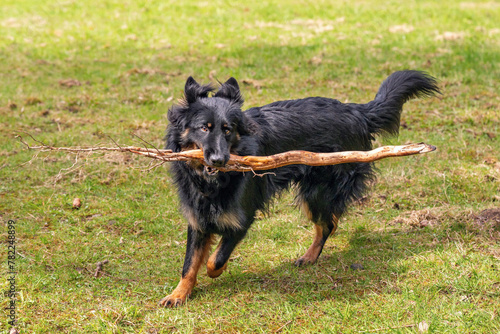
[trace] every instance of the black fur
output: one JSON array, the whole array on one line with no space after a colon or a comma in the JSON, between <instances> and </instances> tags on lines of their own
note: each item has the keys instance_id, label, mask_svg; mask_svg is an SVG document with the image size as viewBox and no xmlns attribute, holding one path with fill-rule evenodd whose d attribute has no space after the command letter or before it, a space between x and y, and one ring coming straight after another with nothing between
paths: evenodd
<instances>
[{"instance_id":1,"label":"black fur","mask_svg":"<svg viewBox=\"0 0 500 334\"><path fill-rule=\"evenodd\" d=\"M230 152L240 155L270 155L291 150L303 150L315 152L331 152L356 150L365 151L372 149L372 141L377 134L398 134L402 105L411 98L429 96L439 93L435 78L418 71L400 71L392 74L383 82L374 100L365 104L343 103L333 99L320 97L275 102L261 107L255 107L242 112L243 101L237 81L232 77L216 91L211 85L200 85L191 77L186 81L185 100L181 105L172 107L168 112L167 148L176 152L197 147L203 150L206 164L214 168L207 168L200 164L181 162L174 162L171 167L184 212L189 222L188 242L183 275L189 270L192 253L212 234L222 235L222 242L216 255L215 268L222 268L235 246L242 239L253 222L256 211L264 209L272 196L292 185L297 185L297 199L306 206L312 222L324 226L324 242L333 229L332 216L340 218L352 201L362 195L373 175L371 163L356 163L319 167L294 165L271 170L264 176L255 176L251 173L213 173L216 167L224 166L228 161Z\"/></svg>"}]
</instances>

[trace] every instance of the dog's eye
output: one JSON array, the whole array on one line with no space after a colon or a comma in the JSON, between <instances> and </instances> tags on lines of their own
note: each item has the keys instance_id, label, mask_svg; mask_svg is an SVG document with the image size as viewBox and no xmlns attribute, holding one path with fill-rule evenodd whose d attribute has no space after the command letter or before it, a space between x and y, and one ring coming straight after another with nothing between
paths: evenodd
<instances>
[{"instance_id":1,"label":"dog's eye","mask_svg":"<svg viewBox=\"0 0 500 334\"><path fill-rule=\"evenodd\" d=\"M230 135L231 134L231 130L229 129L225 129L224 131L225 135Z\"/></svg>"},{"instance_id":2,"label":"dog's eye","mask_svg":"<svg viewBox=\"0 0 500 334\"><path fill-rule=\"evenodd\" d=\"M204 132L208 132L209 131L209 127L206 125L202 125L200 129Z\"/></svg>"}]
</instances>

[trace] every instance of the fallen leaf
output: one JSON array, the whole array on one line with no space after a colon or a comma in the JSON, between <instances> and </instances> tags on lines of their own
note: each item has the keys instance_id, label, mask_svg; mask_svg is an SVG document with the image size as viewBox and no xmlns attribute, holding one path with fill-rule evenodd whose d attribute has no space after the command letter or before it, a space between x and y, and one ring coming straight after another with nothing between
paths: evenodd
<instances>
[{"instance_id":1,"label":"fallen leaf","mask_svg":"<svg viewBox=\"0 0 500 334\"><path fill-rule=\"evenodd\" d=\"M243 84L252 86L256 88L256 89L260 89L260 88L264 87L264 83L262 81L251 79L243 79L242 82Z\"/></svg>"},{"instance_id":2,"label":"fallen leaf","mask_svg":"<svg viewBox=\"0 0 500 334\"><path fill-rule=\"evenodd\" d=\"M35 97L29 97L25 100L25 104L28 105L36 105L42 103L42 102L39 98Z\"/></svg>"},{"instance_id":3,"label":"fallen leaf","mask_svg":"<svg viewBox=\"0 0 500 334\"><path fill-rule=\"evenodd\" d=\"M63 87L67 87L70 88L74 86L81 86L81 82L75 79L64 79L59 81L59 85Z\"/></svg>"},{"instance_id":4,"label":"fallen leaf","mask_svg":"<svg viewBox=\"0 0 500 334\"><path fill-rule=\"evenodd\" d=\"M419 323L418 324L417 326L419 333L424 333L428 331L429 330L429 326L425 321L423 321Z\"/></svg>"},{"instance_id":5,"label":"fallen leaf","mask_svg":"<svg viewBox=\"0 0 500 334\"><path fill-rule=\"evenodd\" d=\"M145 68L135 68L128 70L126 73L126 75L138 74L153 75L157 74L161 75L165 75L168 74L163 71L155 69Z\"/></svg>"}]
</instances>

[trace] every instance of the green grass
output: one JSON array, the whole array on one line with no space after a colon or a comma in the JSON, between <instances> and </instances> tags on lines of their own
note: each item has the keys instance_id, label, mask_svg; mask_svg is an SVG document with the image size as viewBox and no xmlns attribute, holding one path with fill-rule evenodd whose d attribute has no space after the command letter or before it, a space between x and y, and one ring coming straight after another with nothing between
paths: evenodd
<instances>
[{"instance_id":1,"label":"green grass","mask_svg":"<svg viewBox=\"0 0 500 334\"><path fill-rule=\"evenodd\" d=\"M500 208L500 93L497 86L500 75L500 6L497 2L421 1L281 1L240 4L232 1L35 1L3 0L0 12L0 213L2 220L1 276L7 278L7 220L16 220L17 256L18 326L21 333L223 333L247 332L316 333L415 333L427 326L431 333L500 333L500 223L494 219L478 219L482 210ZM14 137L24 130L45 143L62 146L132 144L143 145L131 132L161 147L168 108L181 96L185 79L190 75L203 82L235 76L240 82L248 107L291 98L326 96L349 102L371 101L382 80L391 72L407 68L424 70L439 78L442 97L407 103L402 119L403 127L398 138L378 140L378 145L425 141L438 147L438 151L423 156L389 159L378 162L379 177L370 194L343 218L336 237L329 240L317 265L296 269L292 261L304 253L312 239L312 226L293 205L292 192L275 201L269 216L260 217L231 258L227 273L212 281L202 271L197 288L186 306L176 309L160 309L157 302L177 285L184 256L186 228L172 181L165 166L144 173L150 161L116 154L81 156L41 152L36 159ZM9 333L5 308L10 303L5 292L0 299L2 333ZM103 277L93 278L97 261L108 260ZM73 211L71 203L76 196L82 199L82 209ZM68 87L63 80L78 80L80 85ZM351 264L362 264L364 270L350 270ZM7 280L0 280L2 290L8 291Z\"/></svg>"}]
</instances>

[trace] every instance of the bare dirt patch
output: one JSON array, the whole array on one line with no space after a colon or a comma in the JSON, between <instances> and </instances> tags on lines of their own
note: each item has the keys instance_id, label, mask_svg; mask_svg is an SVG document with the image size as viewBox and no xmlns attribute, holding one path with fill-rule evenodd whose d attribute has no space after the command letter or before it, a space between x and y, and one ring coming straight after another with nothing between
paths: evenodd
<instances>
[{"instance_id":1,"label":"bare dirt patch","mask_svg":"<svg viewBox=\"0 0 500 334\"><path fill-rule=\"evenodd\" d=\"M80 81L75 79L63 79L59 80L59 86L70 88L76 86L80 86L82 85Z\"/></svg>"},{"instance_id":2,"label":"bare dirt patch","mask_svg":"<svg viewBox=\"0 0 500 334\"><path fill-rule=\"evenodd\" d=\"M479 213L476 213L469 210L463 210L452 207L441 207L439 208L417 210L405 212L391 221L389 225L399 225L406 226L413 229L417 228L432 227L457 225L461 225L466 229L480 234L485 232L489 235L496 234L495 232L500 232L500 208L493 208L484 210Z\"/></svg>"},{"instance_id":3,"label":"bare dirt patch","mask_svg":"<svg viewBox=\"0 0 500 334\"><path fill-rule=\"evenodd\" d=\"M476 224L482 227L492 228L493 230L500 231L500 208L491 208L493 209L488 209L481 212L475 217L474 222Z\"/></svg>"},{"instance_id":4,"label":"bare dirt patch","mask_svg":"<svg viewBox=\"0 0 500 334\"><path fill-rule=\"evenodd\" d=\"M414 27L410 25L404 24L402 25L398 25L392 26L389 28L389 32L394 33L409 33L413 31L414 31Z\"/></svg>"},{"instance_id":5,"label":"bare dirt patch","mask_svg":"<svg viewBox=\"0 0 500 334\"><path fill-rule=\"evenodd\" d=\"M435 37L436 42L437 41L454 41L464 39L465 35L466 36L465 32L451 32L447 31L440 34Z\"/></svg>"},{"instance_id":6,"label":"bare dirt patch","mask_svg":"<svg viewBox=\"0 0 500 334\"><path fill-rule=\"evenodd\" d=\"M406 225L415 228L423 228L430 225L434 225L438 223L439 219L437 215L432 213L427 208L423 210L415 210L400 216L394 219L390 224L397 224Z\"/></svg>"}]
</instances>

